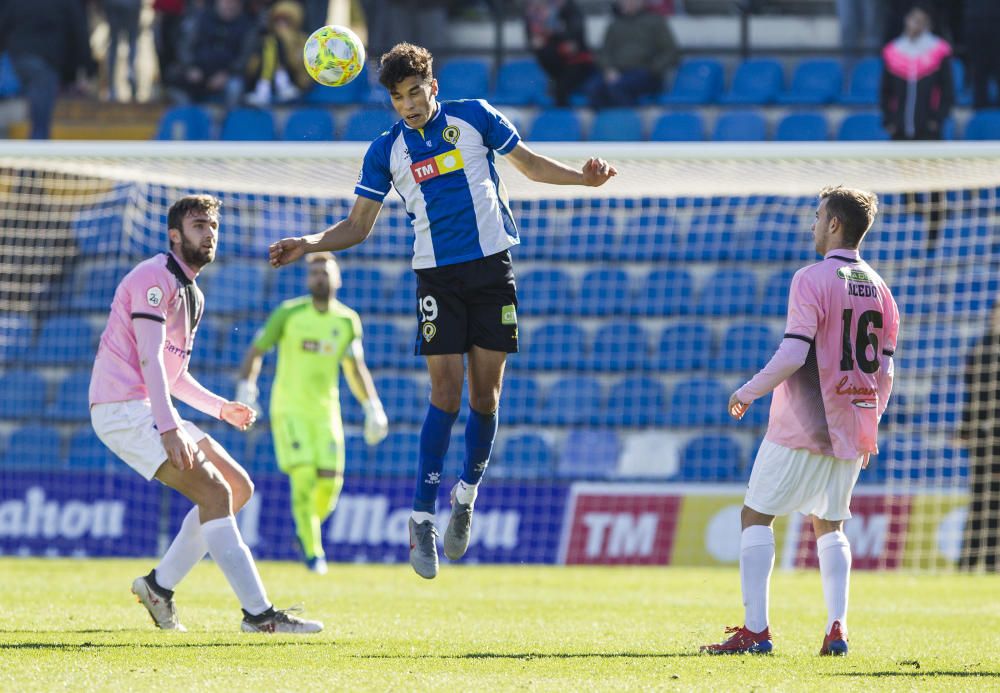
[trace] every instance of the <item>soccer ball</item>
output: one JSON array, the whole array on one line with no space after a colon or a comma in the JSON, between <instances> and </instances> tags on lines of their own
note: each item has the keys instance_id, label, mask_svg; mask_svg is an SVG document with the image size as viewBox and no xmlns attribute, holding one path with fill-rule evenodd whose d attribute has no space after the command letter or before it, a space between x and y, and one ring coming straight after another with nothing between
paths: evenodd
<instances>
[{"instance_id":1,"label":"soccer ball","mask_svg":"<svg viewBox=\"0 0 1000 693\"><path fill-rule=\"evenodd\" d=\"M316 81L324 86L337 87L348 84L362 71L366 58L365 49L359 37L347 27L335 25L322 27L314 32L305 43L303 54L305 67L309 75Z\"/></svg>"}]
</instances>

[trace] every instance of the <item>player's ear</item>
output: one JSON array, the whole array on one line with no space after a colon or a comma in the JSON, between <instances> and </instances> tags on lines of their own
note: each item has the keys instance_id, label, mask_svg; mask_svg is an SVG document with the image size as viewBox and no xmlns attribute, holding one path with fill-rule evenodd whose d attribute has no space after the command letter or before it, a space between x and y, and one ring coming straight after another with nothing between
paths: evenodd
<instances>
[{"instance_id":1,"label":"player's ear","mask_svg":"<svg viewBox=\"0 0 1000 693\"><path fill-rule=\"evenodd\" d=\"M431 88L431 96L437 96L439 89L438 81L433 77L430 84Z\"/></svg>"},{"instance_id":2,"label":"player's ear","mask_svg":"<svg viewBox=\"0 0 1000 693\"><path fill-rule=\"evenodd\" d=\"M181 233L179 229L173 228L168 228L168 236L169 242L171 247L176 244L180 242L181 238Z\"/></svg>"}]
</instances>

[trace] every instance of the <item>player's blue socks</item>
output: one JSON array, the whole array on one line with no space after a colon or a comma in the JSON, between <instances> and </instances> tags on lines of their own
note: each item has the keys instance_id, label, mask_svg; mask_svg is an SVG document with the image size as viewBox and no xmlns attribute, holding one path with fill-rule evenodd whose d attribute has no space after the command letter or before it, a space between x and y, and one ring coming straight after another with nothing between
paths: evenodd
<instances>
[{"instance_id":1,"label":"player's blue socks","mask_svg":"<svg viewBox=\"0 0 1000 693\"><path fill-rule=\"evenodd\" d=\"M413 507L414 511L434 513L443 467L443 462L449 446L452 427L458 416L458 412L448 413L430 404L421 432L418 475Z\"/></svg>"},{"instance_id":2,"label":"player's blue socks","mask_svg":"<svg viewBox=\"0 0 1000 693\"><path fill-rule=\"evenodd\" d=\"M466 484L475 485L479 483L487 467L495 439L498 427L498 419L497 412L485 415L471 408L465 432L466 453L463 472L461 478Z\"/></svg>"}]
</instances>

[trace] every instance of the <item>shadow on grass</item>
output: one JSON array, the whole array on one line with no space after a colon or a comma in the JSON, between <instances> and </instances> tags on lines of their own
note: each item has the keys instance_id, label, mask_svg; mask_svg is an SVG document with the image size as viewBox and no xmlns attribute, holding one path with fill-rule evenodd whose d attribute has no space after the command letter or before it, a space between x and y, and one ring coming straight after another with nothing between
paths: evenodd
<instances>
[{"instance_id":1,"label":"shadow on grass","mask_svg":"<svg viewBox=\"0 0 1000 693\"><path fill-rule=\"evenodd\" d=\"M857 678L892 678L896 677L905 678L931 677L988 678L1000 678L1000 672L992 671L946 671L924 670L915 670L913 671L887 671L865 672L845 672L830 674L830 676Z\"/></svg>"},{"instance_id":2,"label":"shadow on grass","mask_svg":"<svg viewBox=\"0 0 1000 693\"><path fill-rule=\"evenodd\" d=\"M608 659L655 658L668 658L701 657L700 653L686 652L643 653L639 652L594 652L572 653L542 653L538 652L526 653L477 653L455 654L425 654L421 655L401 654L353 654L353 658L377 659L515 659L519 660L550 659L599 658Z\"/></svg>"},{"instance_id":3,"label":"shadow on grass","mask_svg":"<svg viewBox=\"0 0 1000 693\"><path fill-rule=\"evenodd\" d=\"M187 641L138 643L134 642L124 643L109 643L87 642L78 643L56 642L34 642L0 643L0 651L9 650L63 650L67 651L85 649L91 650L108 649L141 649L145 648L162 649L187 648L245 648L249 647L260 648L316 646L328 647L332 645L332 641L276 641L272 640L267 642L253 641L209 642L191 642Z\"/></svg>"}]
</instances>

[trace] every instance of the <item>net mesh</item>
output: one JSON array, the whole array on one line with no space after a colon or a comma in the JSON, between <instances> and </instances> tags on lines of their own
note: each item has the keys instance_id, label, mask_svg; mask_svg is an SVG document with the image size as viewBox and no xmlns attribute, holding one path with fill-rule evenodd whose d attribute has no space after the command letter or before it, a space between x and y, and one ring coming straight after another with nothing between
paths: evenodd
<instances>
[{"instance_id":1,"label":"net mesh","mask_svg":"<svg viewBox=\"0 0 1000 693\"><path fill-rule=\"evenodd\" d=\"M939 569L995 562L999 472L992 461L997 370L989 355L990 312L1000 279L994 229L1000 209L1000 147L996 146L768 145L548 146L539 150L576 165L595 153L612 161L622 174L599 189L537 185L500 164L523 243L514 252L518 280L521 353L510 359L501 406L501 429L479 500L469 561L519 562L726 564L737 561L742 492L767 422L768 400L756 403L738 425L725 415L727 396L766 362L781 339L791 276L814 258L809 234L818 188L832 182L878 191L882 211L861 252L890 285L902 311L895 392L880 430L881 453L859 482L847 527L857 567ZM30 554L151 555L190 506L181 498L146 483L106 451L89 428L87 406L89 370L115 286L132 265L164 248L167 208L188 192L213 192L224 200L219 256L198 278L208 303L192 359L191 372L211 390L233 397L236 370L253 334L280 301L305 293L303 265L272 271L263 259L270 241L317 231L348 214L363 147L217 144L146 146L9 143L0 154L0 552ZM371 448L360 437L363 414L344 385L341 389L346 431L347 480L339 507L323 531L329 554L335 560L406 561L408 518L419 439L430 386L421 360L411 354L417 327L410 224L398 201L389 198L370 239L340 255L344 284L337 298L362 314L367 360L392 425L389 438ZM250 434L242 434L181 405L182 414L201 425L251 471L259 493L239 517L247 539L260 558L295 558L286 478L277 472L266 413ZM810 524L797 515L776 525L780 562L787 567L816 565ZM446 517L448 490L462 467L464 406L447 456L440 508ZM259 381L265 403L274 373L272 354Z\"/></svg>"}]
</instances>

